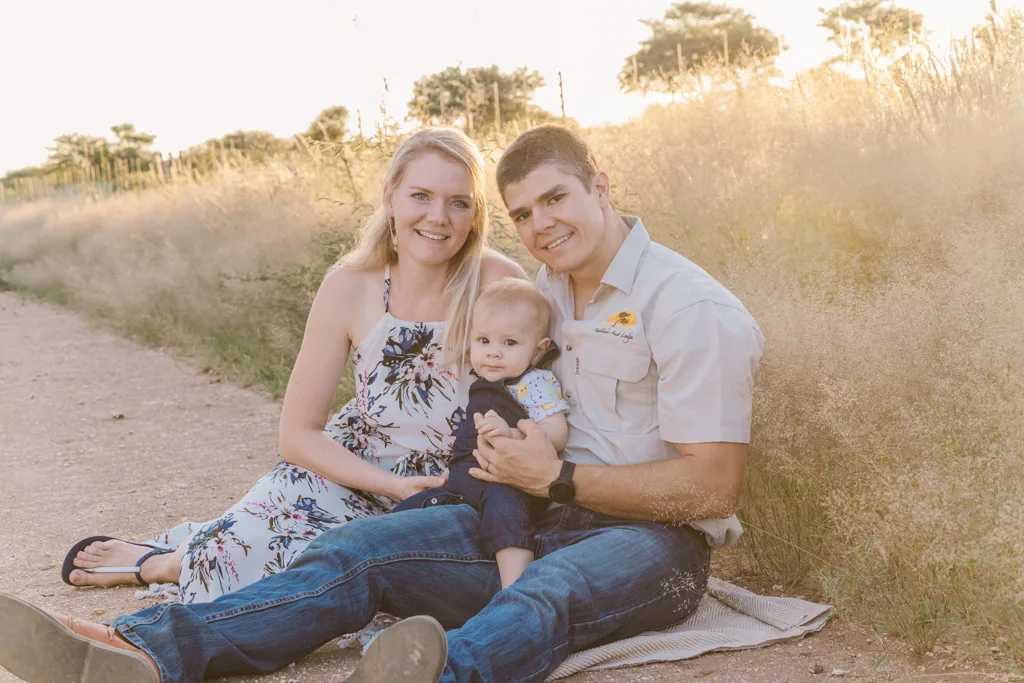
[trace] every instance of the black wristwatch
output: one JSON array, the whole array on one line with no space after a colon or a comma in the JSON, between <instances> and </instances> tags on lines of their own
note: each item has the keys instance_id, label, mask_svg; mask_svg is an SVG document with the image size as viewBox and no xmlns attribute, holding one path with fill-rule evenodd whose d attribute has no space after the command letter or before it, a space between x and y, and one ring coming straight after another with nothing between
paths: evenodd
<instances>
[{"instance_id":1,"label":"black wristwatch","mask_svg":"<svg viewBox=\"0 0 1024 683\"><path fill-rule=\"evenodd\" d=\"M559 475L549 486L549 498L554 502L564 504L570 503L574 500L576 492L572 479L575 467L575 463L565 460L562 464L561 470Z\"/></svg>"}]
</instances>

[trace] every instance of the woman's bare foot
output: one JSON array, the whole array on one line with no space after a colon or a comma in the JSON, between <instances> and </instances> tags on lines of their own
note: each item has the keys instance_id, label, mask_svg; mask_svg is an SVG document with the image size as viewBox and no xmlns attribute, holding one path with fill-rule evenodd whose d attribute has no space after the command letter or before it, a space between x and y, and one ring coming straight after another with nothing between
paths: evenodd
<instances>
[{"instance_id":1,"label":"woman's bare foot","mask_svg":"<svg viewBox=\"0 0 1024 683\"><path fill-rule=\"evenodd\" d=\"M151 548L112 539L105 541L98 541L91 544L78 553L73 561L74 565L82 569L93 569L103 567L134 567L142 556L150 552ZM178 583L181 561L184 551L184 544L174 552L154 555L146 559L140 570L144 583ZM133 585L138 583L134 573L99 573L87 572L76 569L70 573L69 579L74 586L92 586L107 587L119 585Z\"/></svg>"}]
</instances>

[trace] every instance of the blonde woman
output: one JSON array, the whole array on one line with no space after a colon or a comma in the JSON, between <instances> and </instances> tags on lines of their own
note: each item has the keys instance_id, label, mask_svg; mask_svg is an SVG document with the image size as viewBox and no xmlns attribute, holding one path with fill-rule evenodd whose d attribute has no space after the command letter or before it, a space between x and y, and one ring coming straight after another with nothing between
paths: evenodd
<instances>
[{"instance_id":1,"label":"blonde woman","mask_svg":"<svg viewBox=\"0 0 1024 683\"><path fill-rule=\"evenodd\" d=\"M186 523L166 531L146 545L105 537L84 538L69 552L62 571L64 581L77 586L176 582L182 603L207 602L285 569L320 534L354 519L387 513L396 502L444 483L442 472L451 453L454 432L463 418L471 378L464 361L469 342L469 314L480 287L506 277L526 278L519 265L486 248L488 224L484 163L472 140L455 129L431 128L412 135L395 153L381 191L379 208L364 226L359 245L326 276L311 308L302 344L286 391L280 423L280 463L221 517L203 524ZM354 365L357 395L336 415L329 417L331 403L350 354Z\"/></svg>"}]
</instances>

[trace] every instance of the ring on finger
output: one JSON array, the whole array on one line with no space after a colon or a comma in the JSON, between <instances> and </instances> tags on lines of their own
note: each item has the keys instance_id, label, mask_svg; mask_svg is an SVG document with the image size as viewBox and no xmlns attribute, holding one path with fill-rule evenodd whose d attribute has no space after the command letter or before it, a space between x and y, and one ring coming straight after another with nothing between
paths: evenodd
<instances>
[{"instance_id":1,"label":"ring on finger","mask_svg":"<svg viewBox=\"0 0 1024 683\"><path fill-rule=\"evenodd\" d=\"M489 468L491 463L488 460L485 465L485 472L489 473Z\"/></svg>"}]
</instances>

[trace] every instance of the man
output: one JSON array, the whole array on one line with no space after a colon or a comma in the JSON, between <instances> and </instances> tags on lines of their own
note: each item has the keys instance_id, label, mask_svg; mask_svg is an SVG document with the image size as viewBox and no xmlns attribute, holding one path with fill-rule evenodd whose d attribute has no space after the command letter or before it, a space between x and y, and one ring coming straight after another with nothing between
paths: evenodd
<instances>
[{"instance_id":1,"label":"man","mask_svg":"<svg viewBox=\"0 0 1024 683\"><path fill-rule=\"evenodd\" d=\"M552 338L564 351L554 368L569 403L569 438L561 461L542 431L527 420L520 424L525 440L480 440L474 477L511 485L554 502L537 528L536 559L513 585L501 592L497 569L479 537L477 512L467 506L439 506L352 522L319 538L288 570L207 604L164 604L116 619L111 627L53 617L11 597L0 598L0 664L29 680L197 681L208 677L277 670L341 634L358 631L380 610L406 619L380 634L348 681L355 683L494 681L541 681L574 651L677 623L694 610L707 585L709 547L733 542L740 529L733 515L745 471L750 428L752 379L762 353L762 333L738 300L704 271L665 247L652 242L639 218L620 216L611 205L609 180L578 135L557 126L542 126L520 136L503 156L497 170L499 189L524 245L544 265L537 282L555 310Z\"/></svg>"}]
</instances>

